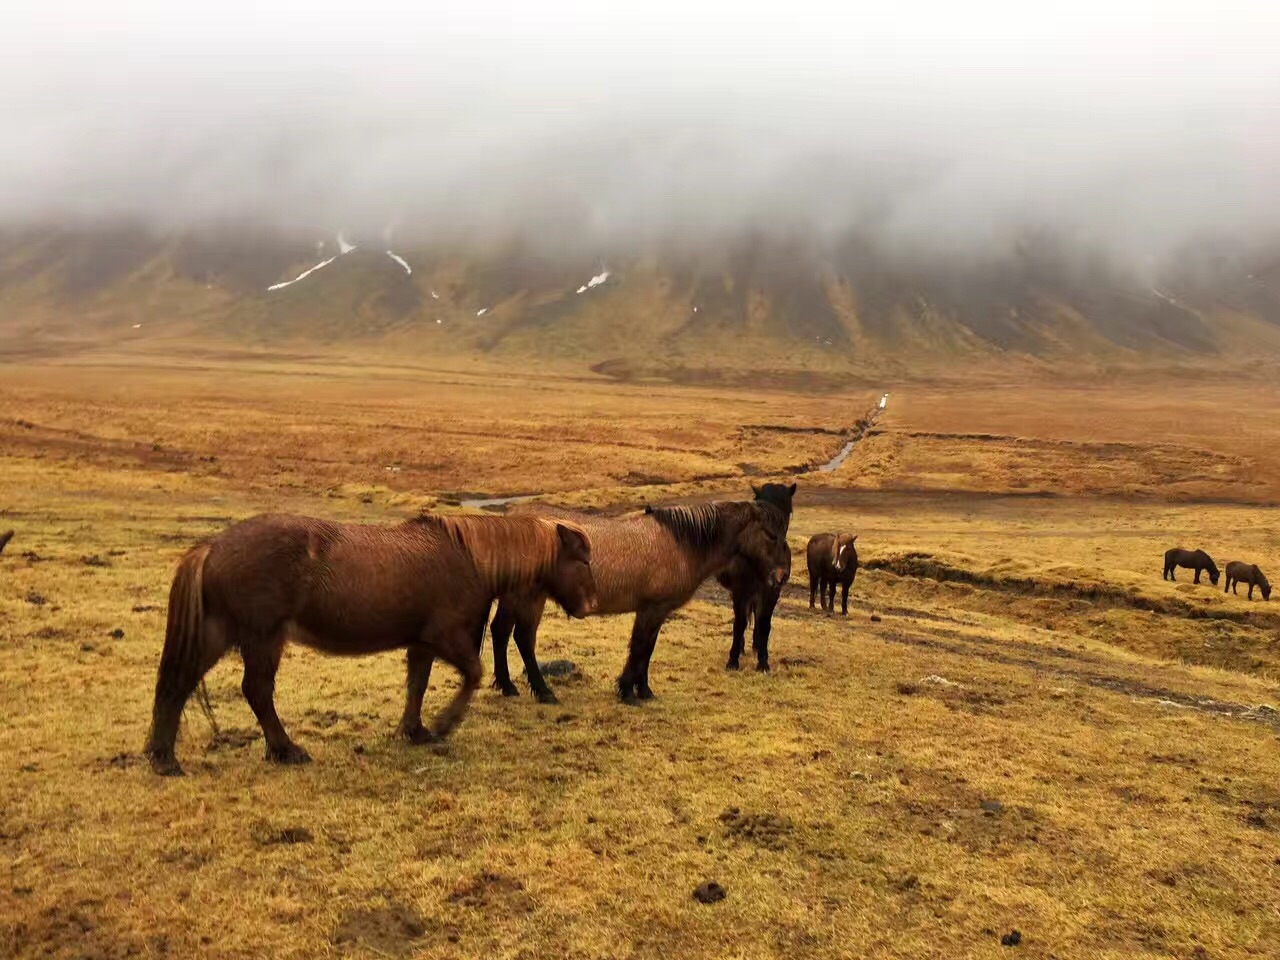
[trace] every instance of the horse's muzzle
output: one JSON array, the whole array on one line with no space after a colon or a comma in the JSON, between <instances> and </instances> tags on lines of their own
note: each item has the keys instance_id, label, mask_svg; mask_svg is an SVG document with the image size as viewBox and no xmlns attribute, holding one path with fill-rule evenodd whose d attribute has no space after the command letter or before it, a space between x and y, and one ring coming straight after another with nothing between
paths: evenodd
<instances>
[{"instance_id":1,"label":"horse's muzzle","mask_svg":"<svg viewBox=\"0 0 1280 960\"><path fill-rule=\"evenodd\" d=\"M776 590L780 589L786 584L789 579L790 571L782 567L774 569L771 573L770 578L770 587Z\"/></svg>"}]
</instances>

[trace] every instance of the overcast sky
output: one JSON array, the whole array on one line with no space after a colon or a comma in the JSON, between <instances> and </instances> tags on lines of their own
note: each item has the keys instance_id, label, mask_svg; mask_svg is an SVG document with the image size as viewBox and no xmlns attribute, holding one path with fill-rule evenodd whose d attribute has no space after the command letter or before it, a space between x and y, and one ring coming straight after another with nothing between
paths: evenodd
<instances>
[{"instance_id":1,"label":"overcast sky","mask_svg":"<svg viewBox=\"0 0 1280 960\"><path fill-rule=\"evenodd\" d=\"M328 2L24 0L5 13L0 46L0 221L140 218L168 230L250 220L299 231L387 232L404 241L532 234L552 245L636 247L673 235L701 242L752 229L797 230L821 239L857 229L890 242L940 252L997 249L1026 226L1055 226L1141 262L1203 235L1250 241L1280 235L1280 2L990 2L771 3L715 2Z\"/></svg>"}]
</instances>

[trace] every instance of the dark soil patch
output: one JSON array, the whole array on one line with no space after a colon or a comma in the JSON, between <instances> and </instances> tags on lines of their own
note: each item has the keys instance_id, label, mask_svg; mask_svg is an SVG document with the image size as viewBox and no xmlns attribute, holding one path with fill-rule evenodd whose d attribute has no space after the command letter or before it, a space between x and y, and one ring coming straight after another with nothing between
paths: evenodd
<instances>
[{"instance_id":1,"label":"dark soil patch","mask_svg":"<svg viewBox=\"0 0 1280 960\"><path fill-rule=\"evenodd\" d=\"M352 911L345 914L331 935L331 942L336 945L360 945L376 955L404 956L415 951L414 942L426 934L426 924L418 911L404 904L391 903L385 906Z\"/></svg>"},{"instance_id":2,"label":"dark soil patch","mask_svg":"<svg viewBox=\"0 0 1280 960\"><path fill-rule=\"evenodd\" d=\"M259 729L232 728L224 730L220 730L212 736L206 748L206 752L213 753L225 750L239 750L249 746L260 739L262 735Z\"/></svg>"},{"instance_id":3,"label":"dark soil patch","mask_svg":"<svg viewBox=\"0 0 1280 960\"><path fill-rule=\"evenodd\" d=\"M534 905L520 880L485 870L458 883L448 896L449 902L467 908L482 908L500 902L507 911L528 912L533 910Z\"/></svg>"},{"instance_id":4,"label":"dark soil patch","mask_svg":"<svg viewBox=\"0 0 1280 960\"><path fill-rule=\"evenodd\" d=\"M738 807L725 809L718 818L724 826L726 836L732 839L750 842L770 850L779 851L787 847L789 838L794 831L794 825L790 818L772 813L744 813Z\"/></svg>"},{"instance_id":5,"label":"dark soil patch","mask_svg":"<svg viewBox=\"0 0 1280 960\"><path fill-rule=\"evenodd\" d=\"M310 830L302 826L292 825L278 827L265 820L254 821L250 828L250 837L261 846L290 845L313 842L314 837Z\"/></svg>"},{"instance_id":6,"label":"dark soil patch","mask_svg":"<svg viewBox=\"0 0 1280 960\"><path fill-rule=\"evenodd\" d=\"M110 561L96 554L91 555L85 555L80 558L80 563L88 567L106 568L112 565Z\"/></svg>"}]
</instances>

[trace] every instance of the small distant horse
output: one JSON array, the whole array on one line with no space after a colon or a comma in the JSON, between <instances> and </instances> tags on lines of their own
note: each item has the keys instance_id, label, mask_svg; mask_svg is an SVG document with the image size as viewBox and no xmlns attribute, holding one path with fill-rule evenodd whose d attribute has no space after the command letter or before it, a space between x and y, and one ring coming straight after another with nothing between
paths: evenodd
<instances>
[{"instance_id":1,"label":"small distant horse","mask_svg":"<svg viewBox=\"0 0 1280 960\"><path fill-rule=\"evenodd\" d=\"M0 534L0 552L1 554L14 535L14 531L12 529Z\"/></svg>"},{"instance_id":2,"label":"small distant horse","mask_svg":"<svg viewBox=\"0 0 1280 960\"><path fill-rule=\"evenodd\" d=\"M595 615L635 613L627 662L616 684L622 702L632 704L654 697L648 681L649 665L660 629L672 612L688 603L701 584L741 555L770 589L779 588L789 575L790 555L786 541L774 532L773 520L759 503L730 501L655 509L616 518L583 517L577 521L592 541L592 567L599 596ZM500 598L491 626L494 655L495 686L506 696L518 695L507 665L507 643L513 632L533 694L542 702L556 702L536 662L536 636L546 598L537 588L509 592Z\"/></svg>"},{"instance_id":3,"label":"small distant horse","mask_svg":"<svg viewBox=\"0 0 1280 960\"><path fill-rule=\"evenodd\" d=\"M838 583L842 589L842 614L847 615L848 593L857 573L858 559L855 544L858 535L823 533L812 537L807 544L807 563L810 582L810 609L814 607L815 597L820 597L823 610L834 612L835 592Z\"/></svg>"},{"instance_id":4,"label":"small distant horse","mask_svg":"<svg viewBox=\"0 0 1280 960\"><path fill-rule=\"evenodd\" d=\"M1236 596L1236 587L1240 581L1249 585L1247 598L1251 600L1255 586L1259 588L1264 601L1269 601L1271 589L1268 581L1257 565L1234 561L1228 563L1225 567L1226 578L1224 592L1230 592Z\"/></svg>"},{"instance_id":5,"label":"small distant horse","mask_svg":"<svg viewBox=\"0 0 1280 960\"><path fill-rule=\"evenodd\" d=\"M1180 548L1169 549L1165 554L1163 579L1176 582L1175 569L1179 567L1195 570L1194 583L1199 584L1201 572L1207 570L1212 585L1216 586L1219 581L1219 570L1210 556L1204 551L1199 549L1192 551Z\"/></svg>"},{"instance_id":6,"label":"small distant horse","mask_svg":"<svg viewBox=\"0 0 1280 960\"><path fill-rule=\"evenodd\" d=\"M287 638L331 654L357 655L407 648L407 693L398 733L415 744L444 737L463 715L482 674L476 651L493 598L512 590L537 589L578 618L592 612L596 599L589 538L577 525L535 517L424 516L393 527L336 523L301 516L267 515L246 520L188 551L180 562L170 592L167 629L158 672L152 724L146 752L157 774L180 775L173 748L184 703L227 648L238 647L245 666L241 690L263 729L267 760L289 764L306 763L311 757L288 737L274 706L275 676ZM421 705L435 657L442 658L462 674L463 686L428 730L421 723Z\"/></svg>"},{"instance_id":7,"label":"small distant horse","mask_svg":"<svg viewBox=\"0 0 1280 960\"><path fill-rule=\"evenodd\" d=\"M757 654L757 671L769 671L768 646L773 613L780 598L781 584L771 588L748 559L739 555L717 576L718 582L730 591L734 611L733 638L726 669L740 670L740 657L744 650L746 626L754 616L753 651ZM793 509L792 503L797 484L764 483L760 488L752 487L755 500L762 507L774 533L785 542ZM790 572L790 553L788 549L788 576Z\"/></svg>"}]
</instances>

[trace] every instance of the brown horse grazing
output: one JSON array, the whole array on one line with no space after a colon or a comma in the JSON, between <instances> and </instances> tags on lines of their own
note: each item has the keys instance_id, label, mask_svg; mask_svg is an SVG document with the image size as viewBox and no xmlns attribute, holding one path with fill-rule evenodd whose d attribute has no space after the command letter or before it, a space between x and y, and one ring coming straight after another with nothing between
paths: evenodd
<instances>
[{"instance_id":1,"label":"brown horse grazing","mask_svg":"<svg viewBox=\"0 0 1280 960\"><path fill-rule=\"evenodd\" d=\"M0 552L1 554L14 535L14 530L10 530L0 534Z\"/></svg>"},{"instance_id":2,"label":"brown horse grazing","mask_svg":"<svg viewBox=\"0 0 1280 960\"><path fill-rule=\"evenodd\" d=\"M739 555L746 559L769 588L780 587L790 573L790 554L785 540L774 533L765 508L755 502L717 502L694 506L659 508L618 518L581 518L578 522L592 540L592 567L600 600L594 614L637 613L631 635L628 660L617 682L620 699L629 704L654 697L648 681L648 669L660 628L670 614L688 602L704 581L722 570ZM533 693L541 702L556 702L536 662L536 635L546 597L535 588L503 594L491 625L494 653L495 686L509 697L519 693L510 679L506 647L513 630Z\"/></svg>"},{"instance_id":3,"label":"brown horse grazing","mask_svg":"<svg viewBox=\"0 0 1280 960\"><path fill-rule=\"evenodd\" d=\"M823 533L812 536L807 545L807 564L810 582L810 609L814 607L815 597L820 597L823 611L834 612L835 592L838 583L842 588L842 614L847 615L848 593L857 573L858 559L855 544L858 535Z\"/></svg>"},{"instance_id":4,"label":"brown horse grazing","mask_svg":"<svg viewBox=\"0 0 1280 960\"><path fill-rule=\"evenodd\" d=\"M1207 570L1212 585L1216 586L1219 581L1219 570L1209 555L1204 551L1199 549L1192 551L1180 548L1173 548L1165 552L1163 579L1176 581L1175 570L1178 566L1195 570L1194 583L1199 584L1201 572Z\"/></svg>"},{"instance_id":5,"label":"brown horse grazing","mask_svg":"<svg viewBox=\"0 0 1280 960\"><path fill-rule=\"evenodd\" d=\"M1248 564L1234 560L1225 566L1226 581L1224 591L1236 595L1236 588L1239 582L1247 583L1249 588L1247 596L1251 601L1255 586L1259 588L1264 601L1269 601L1271 589L1268 580L1256 564Z\"/></svg>"},{"instance_id":6,"label":"brown horse grazing","mask_svg":"<svg viewBox=\"0 0 1280 960\"><path fill-rule=\"evenodd\" d=\"M482 674L476 651L493 598L512 590L535 589L554 598L571 616L586 616L596 604L588 537L576 525L535 517L424 516L393 527L334 523L300 516L268 515L246 520L188 551L180 563L170 591L166 636L158 672L152 724L146 751L157 774L181 774L173 749L183 705L203 677L229 647L238 647L244 663L242 691L263 729L267 759L283 763L305 763L311 758L288 737L274 707L274 679L287 638L329 653L351 655L407 648L407 694L398 733L416 744L445 736L462 716ZM421 705L435 657L442 658L462 674L463 686L427 731L421 723Z\"/></svg>"},{"instance_id":7,"label":"brown horse grazing","mask_svg":"<svg viewBox=\"0 0 1280 960\"><path fill-rule=\"evenodd\" d=\"M717 575L718 582L730 591L734 611L733 638L726 669L738 671L740 657L744 649L746 627L754 615L753 648L757 656L757 671L769 671L768 646L773 613L780 598L781 584L771 587L746 557L738 556ZM756 502L764 509L765 517L775 535L785 541L793 508L793 498L797 488L796 484L767 483L758 488L752 487ZM787 575L790 573L790 551L787 553Z\"/></svg>"}]
</instances>

